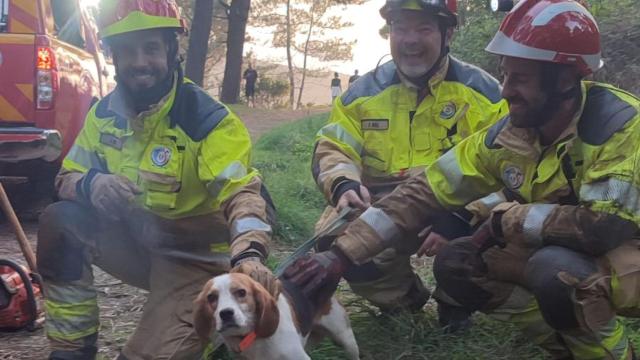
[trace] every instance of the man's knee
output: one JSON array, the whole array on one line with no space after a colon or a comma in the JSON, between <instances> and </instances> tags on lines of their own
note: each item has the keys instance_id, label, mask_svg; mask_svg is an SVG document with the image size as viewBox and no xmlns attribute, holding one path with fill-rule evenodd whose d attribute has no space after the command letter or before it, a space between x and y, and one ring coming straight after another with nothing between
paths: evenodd
<instances>
[{"instance_id":1,"label":"man's knee","mask_svg":"<svg viewBox=\"0 0 640 360\"><path fill-rule=\"evenodd\" d=\"M574 302L576 286L598 270L594 259L588 256L563 247L555 246L547 246L538 251L529 259L525 272L527 285L533 293L537 301L545 321L556 330L566 330L580 327L576 312L576 307Z\"/></svg>"},{"instance_id":2,"label":"man's knee","mask_svg":"<svg viewBox=\"0 0 640 360\"><path fill-rule=\"evenodd\" d=\"M84 254L85 246L78 238L83 231L90 235L90 231L97 233L93 220L87 213L87 209L78 203L70 201L61 201L48 206L42 214L40 218L38 237L37 255L38 271L45 279L52 279L60 281L73 281L81 278L85 259Z\"/></svg>"},{"instance_id":3,"label":"man's knee","mask_svg":"<svg viewBox=\"0 0 640 360\"><path fill-rule=\"evenodd\" d=\"M482 264L476 248L467 247L461 242L457 243L453 242L444 247L437 255L434 261L433 269L434 275L440 289L463 307L471 311L483 309L491 299L492 295L473 281L473 275L478 273L484 265Z\"/></svg>"}]
</instances>

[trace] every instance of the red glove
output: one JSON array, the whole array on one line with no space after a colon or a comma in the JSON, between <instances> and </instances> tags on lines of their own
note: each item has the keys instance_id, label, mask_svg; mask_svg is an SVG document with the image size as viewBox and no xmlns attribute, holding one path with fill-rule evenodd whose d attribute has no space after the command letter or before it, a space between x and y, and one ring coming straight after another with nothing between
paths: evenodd
<instances>
[{"instance_id":1,"label":"red glove","mask_svg":"<svg viewBox=\"0 0 640 360\"><path fill-rule=\"evenodd\" d=\"M289 266L284 272L283 277L297 286L302 289L303 294L309 299L314 299L315 302L321 303L329 299L333 294L337 288L339 282L350 263L349 259L338 249L334 247L329 250L317 253L299 259Z\"/></svg>"}]
</instances>

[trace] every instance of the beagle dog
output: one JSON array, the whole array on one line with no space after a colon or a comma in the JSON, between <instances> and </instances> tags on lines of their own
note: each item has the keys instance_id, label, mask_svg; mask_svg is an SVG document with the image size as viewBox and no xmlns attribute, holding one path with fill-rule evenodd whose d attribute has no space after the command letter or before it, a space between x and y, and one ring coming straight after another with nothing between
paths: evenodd
<instances>
[{"instance_id":1,"label":"beagle dog","mask_svg":"<svg viewBox=\"0 0 640 360\"><path fill-rule=\"evenodd\" d=\"M287 284L283 283L285 289L276 299L259 283L243 273L230 273L217 276L208 281L194 303L194 324L196 332L206 342L212 341L214 331L221 336L228 349L238 355L240 359L284 360L288 359L295 360L310 359L305 350L308 338L313 344L319 341L326 335L344 349L349 359L359 359L359 350L346 311L334 296L327 303L316 306L296 306L290 293L296 290L287 291ZM309 304L304 298L297 297L300 301ZM299 313L306 308L308 310L304 315Z\"/></svg>"}]
</instances>

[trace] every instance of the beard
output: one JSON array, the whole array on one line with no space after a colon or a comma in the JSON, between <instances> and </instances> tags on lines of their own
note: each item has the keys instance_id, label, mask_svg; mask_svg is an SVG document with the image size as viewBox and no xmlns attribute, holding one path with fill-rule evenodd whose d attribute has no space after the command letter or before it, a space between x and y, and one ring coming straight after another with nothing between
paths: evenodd
<instances>
[{"instance_id":1,"label":"beard","mask_svg":"<svg viewBox=\"0 0 640 360\"><path fill-rule=\"evenodd\" d=\"M147 110L150 106L155 104L170 91L173 84L173 72L168 72L162 77L161 71L155 71L152 69L129 69L119 72L116 66L116 80L119 86L121 85L126 91L136 111L142 111ZM134 79L139 76L149 76L156 80L148 84L132 82L127 79Z\"/></svg>"},{"instance_id":2,"label":"beard","mask_svg":"<svg viewBox=\"0 0 640 360\"><path fill-rule=\"evenodd\" d=\"M406 76L410 78L418 78L426 74L430 69L430 67L425 64L415 65L408 65L400 63L398 67L402 73Z\"/></svg>"},{"instance_id":3,"label":"beard","mask_svg":"<svg viewBox=\"0 0 640 360\"><path fill-rule=\"evenodd\" d=\"M154 88L154 87L163 82L168 74L163 74L163 72L159 70L151 68L134 68L132 67L121 70L116 66L116 75L118 82L125 86L132 93L143 91L147 91Z\"/></svg>"},{"instance_id":4,"label":"beard","mask_svg":"<svg viewBox=\"0 0 640 360\"><path fill-rule=\"evenodd\" d=\"M532 128L541 127L549 121L555 109L550 99L545 96L544 99L536 99L533 101L528 101L522 98L508 98L506 99L509 105L511 121L514 126L520 128Z\"/></svg>"}]
</instances>

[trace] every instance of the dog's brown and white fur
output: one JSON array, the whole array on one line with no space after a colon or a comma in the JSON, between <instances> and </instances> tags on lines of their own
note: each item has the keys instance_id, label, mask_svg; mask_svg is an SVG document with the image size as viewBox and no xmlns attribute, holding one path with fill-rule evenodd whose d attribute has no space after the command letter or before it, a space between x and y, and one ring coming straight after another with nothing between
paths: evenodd
<instances>
[{"instance_id":1,"label":"dog's brown and white fur","mask_svg":"<svg viewBox=\"0 0 640 360\"><path fill-rule=\"evenodd\" d=\"M302 335L297 322L297 316L286 294L280 293L276 301L263 286L245 274L232 273L213 277L205 286L195 301L194 322L196 331L203 340L210 341L214 330L221 336L228 348L237 353L244 359L284 360L288 359L295 360L310 359L305 350L305 346L310 336L315 342L324 335L328 336L338 345L343 347L349 359L359 359L359 350L346 311L338 301L334 298L318 310L313 319L311 331L308 335ZM255 332L256 340L249 346L241 351L240 343L250 332Z\"/></svg>"}]
</instances>

